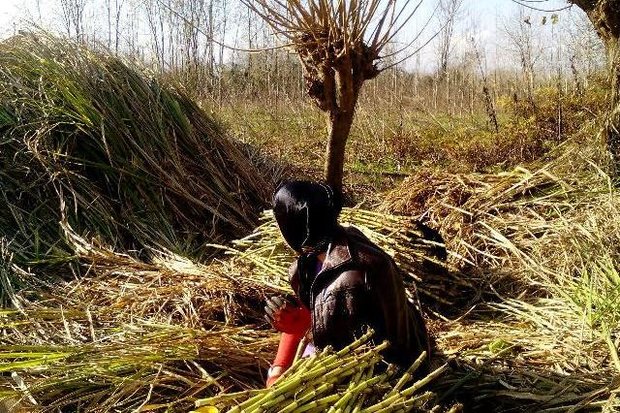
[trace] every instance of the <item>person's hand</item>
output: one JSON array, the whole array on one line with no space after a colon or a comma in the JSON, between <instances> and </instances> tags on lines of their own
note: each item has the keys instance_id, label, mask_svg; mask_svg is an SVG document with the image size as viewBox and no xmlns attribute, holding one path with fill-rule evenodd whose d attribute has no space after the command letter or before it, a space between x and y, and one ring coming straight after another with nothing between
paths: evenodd
<instances>
[{"instance_id":1,"label":"person's hand","mask_svg":"<svg viewBox=\"0 0 620 413\"><path fill-rule=\"evenodd\" d=\"M281 332L293 334L302 334L306 332L310 326L310 311L297 303L290 299L279 296L275 296L266 300L265 312L266 312L265 318L272 327Z\"/></svg>"},{"instance_id":2,"label":"person's hand","mask_svg":"<svg viewBox=\"0 0 620 413\"><path fill-rule=\"evenodd\" d=\"M266 387L269 388L273 385L276 380L285 372L284 368L280 366L273 366L269 369L268 374L268 376L266 382Z\"/></svg>"}]
</instances>

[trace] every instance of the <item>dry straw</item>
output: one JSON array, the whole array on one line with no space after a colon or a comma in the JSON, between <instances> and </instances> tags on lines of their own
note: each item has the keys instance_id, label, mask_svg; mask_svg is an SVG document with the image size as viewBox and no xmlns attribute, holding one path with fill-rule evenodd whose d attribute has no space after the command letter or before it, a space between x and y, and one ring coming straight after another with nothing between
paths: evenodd
<instances>
[{"instance_id":1,"label":"dry straw","mask_svg":"<svg viewBox=\"0 0 620 413\"><path fill-rule=\"evenodd\" d=\"M270 399L265 391L226 395L247 387L262 387L261 370L273 355L276 336L257 325L263 296L287 290L285 272L291 257L270 217L253 234L228 246L232 259L204 266L163 251L147 263L93 244L65 227L74 249L90 265L92 278L13 294L11 299L20 309L3 312L3 327L12 341L4 340L4 369L18 375L3 378L3 394L21 398L25 405L30 397L43 406L109 411L120 408L190 407L196 399L217 395L224 405L250 397L265 397L278 408L285 398ZM584 174L591 187L571 190L564 204L573 206L548 217L543 235L517 232L486 242L502 260L503 268L492 267L493 261L481 261L479 266L488 276L496 271L520 280L506 290L513 296L483 295L468 308L454 307L461 315L453 321L438 313L430 322L438 348L433 363L451 359L450 368L429 385L440 405L449 406L453 398L473 409L501 411L563 411L617 409L615 396L618 386L618 295L617 252L613 247L602 252L601 245L617 245L620 235L617 218L620 200L601 169L583 159L581 164L573 152L574 163L570 170ZM355 224L405 265L415 248L403 241L402 228L415 228L410 219L347 208L342 222ZM318 411L348 389L321 382L311 389L292 383L286 396L297 394ZM366 381L383 380L374 376L354 377L354 389L363 388ZM544 169L559 180L563 166L551 163ZM541 200L527 199L541 214L546 192L537 192ZM426 279L417 280L427 301L434 297L424 293ZM503 215L495 215L492 222L500 223ZM556 193L548 180L545 187ZM296 370L302 375L313 370Z\"/></svg>"},{"instance_id":2,"label":"dry straw","mask_svg":"<svg viewBox=\"0 0 620 413\"><path fill-rule=\"evenodd\" d=\"M444 247L442 242L430 239L426 230L419 222L408 217L376 212L360 208L344 208L340 218L341 224L355 226L393 257L406 276L405 280L412 291L415 287L414 283L418 281L421 295L431 301L447 304L460 300L460 293L454 288L473 289L473 283L464 279L456 272L448 271L440 257ZM283 241L271 211L266 211L261 218L262 224L246 237L232 242L232 246L212 245L223 249L233 257L233 262L241 263L253 266L257 274L269 285L290 292L288 280L288 268L294 259L294 254ZM451 284L450 290L446 290L443 286Z\"/></svg>"},{"instance_id":3,"label":"dry straw","mask_svg":"<svg viewBox=\"0 0 620 413\"><path fill-rule=\"evenodd\" d=\"M589 140L589 146L568 143L557 149L548 162L497 174L477 174L446 176L411 177L389 195L384 208L412 214L440 227L448 246L452 250L451 263L461 268L464 274L484 274L490 287L482 301L462 310L458 318L438 323L437 345L446 356L457 356L454 380L445 380L443 391L456 395L470 407L479 409L541 411L613 410L618 408L616 393L620 384L620 365L618 357L620 302L618 292L620 280L617 270L620 235L620 198L600 159L601 148Z\"/></svg>"},{"instance_id":4,"label":"dry straw","mask_svg":"<svg viewBox=\"0 0 620 413\"><path fill-rule=\"evenodd\" d=\"M10 295L17 307L0 311L0 327L6 333L0 344L0 370L14 374L0 378L0 399L16 402L25 411L111 411L188 409L197 397L234 389L262 386L262 374L275 350L277 337L260 325L264 295L277 292L258 284L250 284L235 276L243 269L218 263L207 266L198 264L170 253L160 253L148 263L92 245L74 235L82 262L89 262L89 277L42 287L36 285Z\"/></svg>"}]
</instances>

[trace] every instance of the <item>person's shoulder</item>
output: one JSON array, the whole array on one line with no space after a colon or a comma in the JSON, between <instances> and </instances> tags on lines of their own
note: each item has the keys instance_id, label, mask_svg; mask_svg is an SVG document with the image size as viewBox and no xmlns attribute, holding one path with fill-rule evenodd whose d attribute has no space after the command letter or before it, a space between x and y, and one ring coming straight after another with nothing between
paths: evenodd
<instances>
[{"instance_id":1,"label":"person's shoulder","mask_svg":"<svg viewBox=\"0 0 620 413\"><path fill-rule=\"evenodd\" d=\"M392 259L386 252L373 242L359 229L353 226L349 226L347 227L343 227L348 239L350 249L355 256L355 259L362 265L374 268L384 268L392 265Z\"/></svg>"},{"instance_id":2,"label":"person's shoulder","mask_svg":"<svg viewBox=\"0 0 620 413\"><path fill-rule=\"evenodd\" d=\"M291 264L288 269L289 280L290 279L292 279L293 275L294 277L297 272L298 266L298 261L296 258Z\"/></svg>"},{"instance_id":3,"label":"person's shoulder","mask_svg":"<svg viewBox=\"0 0 620 413\"><path fill-rule=\"evenodd\" d=\"M350 244L361 245L373 246L376 248L380 248L374 244L360 229L351 225L347 226L343 226L341 227L343 231L346 235L347 239Z\"/></svg>"}]
</instances>

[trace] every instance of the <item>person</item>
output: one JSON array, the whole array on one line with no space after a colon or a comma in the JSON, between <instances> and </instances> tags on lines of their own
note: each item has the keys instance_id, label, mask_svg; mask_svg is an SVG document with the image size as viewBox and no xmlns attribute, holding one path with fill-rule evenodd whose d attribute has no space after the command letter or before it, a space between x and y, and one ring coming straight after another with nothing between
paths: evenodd
<instances>
[{"instance_id":1,"label":"person","mask_svg":"<svg viewBox=\"0 0 620 413\"><path fill-rule=\"evenodd\" d=\"M387 339L391 344L384 353L385 360L406 369L425 349L430 356L429 340L424 320L419 309L408 301L402 277L393 259L354 227L343 227L337 222L342 206L342 195L329 185L307 181L291 181L283 184L276 190L273 200L273 212L282 236L288 245L298 256L289 269L290 283L296 297L291 298L275 297L267 300L266 317L273 327L282 333L277 355L268 373L267 386L271 386L292 363L300 343L306 336L310 338L305 354L330 345L337 350L351 343L369 327L375 331L373 339L377 344ZM428 373L428 356L421 370Z\"/></svg>"}]
</instances>

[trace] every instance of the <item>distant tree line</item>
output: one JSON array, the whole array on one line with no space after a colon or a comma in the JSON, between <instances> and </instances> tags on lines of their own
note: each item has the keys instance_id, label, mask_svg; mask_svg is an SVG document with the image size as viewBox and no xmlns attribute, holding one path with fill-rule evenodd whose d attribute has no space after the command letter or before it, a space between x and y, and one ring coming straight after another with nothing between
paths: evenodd
<instances>
[{"instance_id":1,"label":"distant tree line","mask_svg":"<svg viewBox=\"0 0 620 413\"><path fill-rule=\"evenodd\" d=\"M117 53L138 59L162 75L181 85L194 96L220 104L241 100L245 101L268 102L277 108L279 103L302 100L305 95L302 69L297 56L282 48L260 18L238 0L57 0L53 15L48 14L50 2L45 2L47 10L41 10L41 0L31 0L30 16L36 23L57 28L68 36L90 44L102 45ZM582 91L606 64L604 46L586 15L576 10L545 13L523 7L495 22L482 21L471 13L467 2L460 0L437 0L434 15L435 27L441 28L435 40L419 53L391 68L367 85L360 100L370 99L390 105L414 104L427 111L461 114L493 111L499 96L507 96L524 101L535 111L534 89L541 85L553 85L565 91ZM484 28L495 23L496 39L489 38ZM386 47L386 53L399 48L398 38L393 45Z\"/></svg>"}]
</instances>

